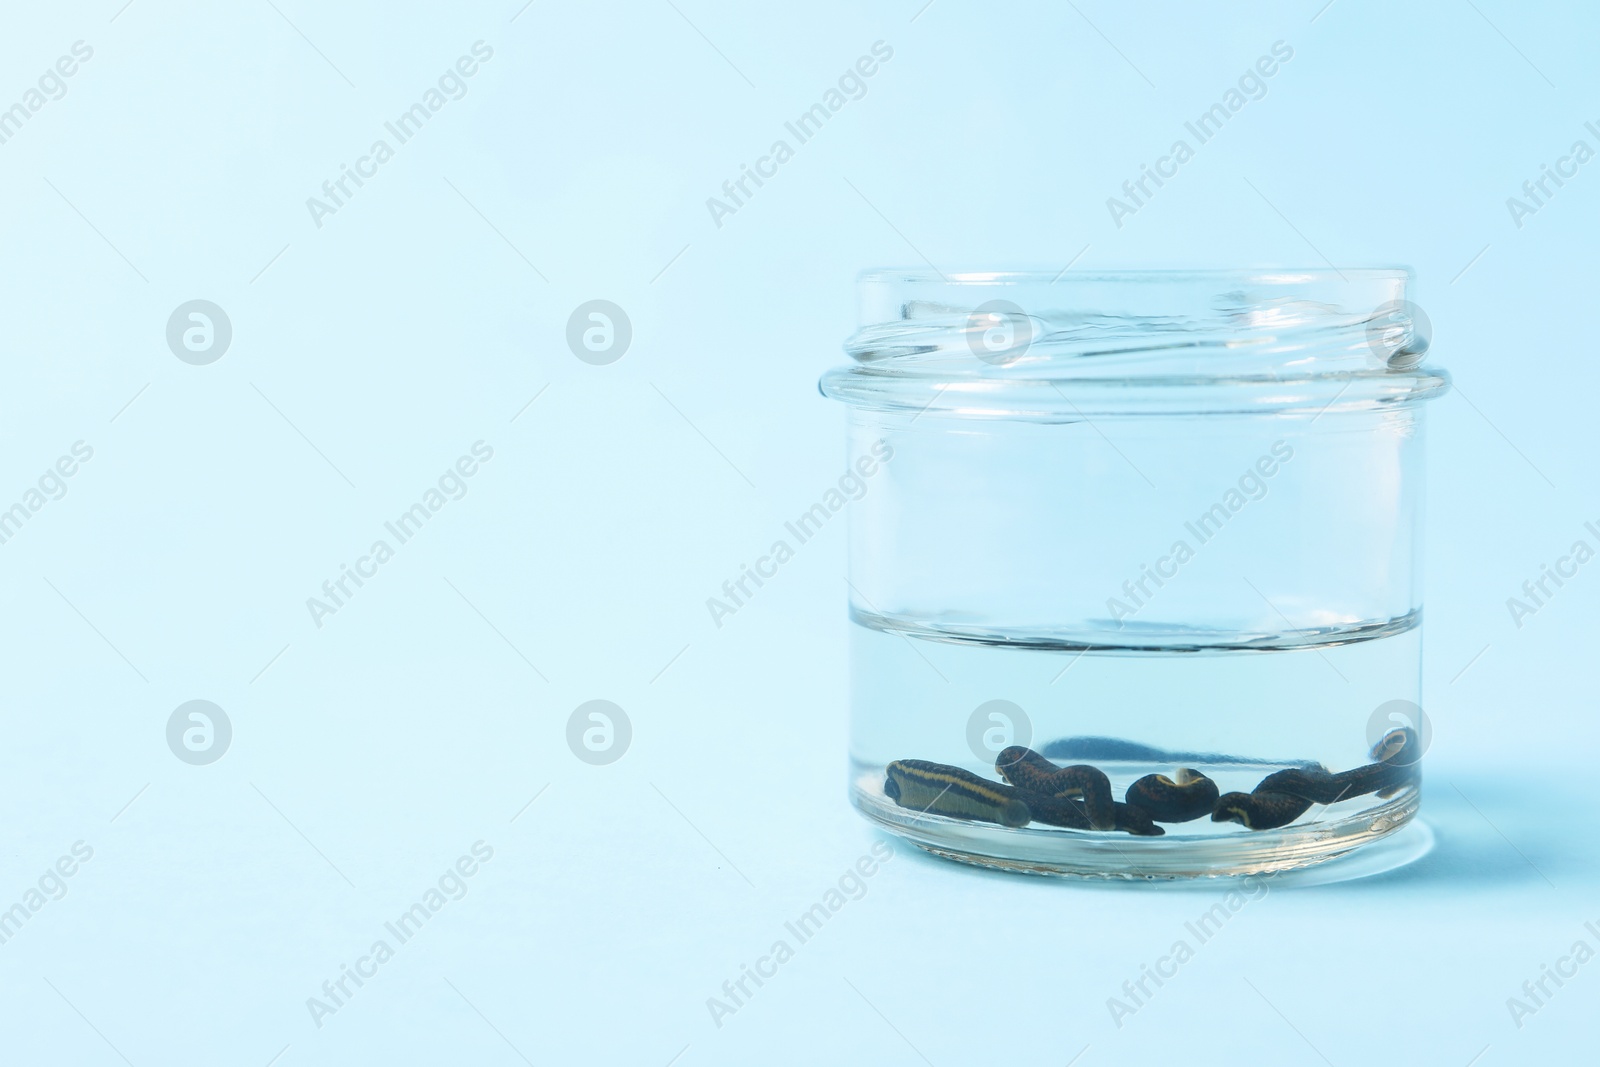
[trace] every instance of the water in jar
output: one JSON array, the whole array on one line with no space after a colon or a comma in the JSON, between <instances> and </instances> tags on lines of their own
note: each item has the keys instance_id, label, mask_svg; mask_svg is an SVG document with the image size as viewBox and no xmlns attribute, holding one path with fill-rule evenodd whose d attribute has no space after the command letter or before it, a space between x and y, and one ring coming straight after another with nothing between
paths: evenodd
<instances>
[{"instance_id":1,"label":"water in jar","mask_svg":"<svg viewBox=\"0 0 1600 1067\"><path fill-rule=\"evenodd\" d=\"M1299 633L1264 634L1250 650L1215 653L1066 647L1042 634L992 633L968 638L855 609L850 628L853 718L851 777L853 799L865 812L964 859L983 859L985 843L1017 832L987 818L952 818L918 799L903 806L885 794L886 769L893 760L921 760L960 768L1002 786L996 760L1013 745L1026 745L1059 766L1091 765L1106 773L1115 799L1123 802L1131 785L1151 774L1175 779L1181 767L1212 780L1219 796L1251 792L1276 771L1321 767L1334 774L1373 765L1375 744L1416 722L1416 705L1393 694L1416 691L1420 633L1412 616L1374 633L1345 635L1309 645ZM1196 863L1244 871L1291 866L1298 839L1328 826L1354 843L1396 827L1415 807L1421 766L1413 766L1400 788L1307 805L1282 828L1252 829L1234 819L1215 821L1210 810L1180 822L1157 822L1161 836L1028 823L1031 847L1008 839L997 851L1020 864L1095 873L1096 853L1082 849L1092 839L1109 873L1133 877L1183 873ZM1219 843L1199 856L1175 854L1173 845Z\"/></svg>"}]
</instances>

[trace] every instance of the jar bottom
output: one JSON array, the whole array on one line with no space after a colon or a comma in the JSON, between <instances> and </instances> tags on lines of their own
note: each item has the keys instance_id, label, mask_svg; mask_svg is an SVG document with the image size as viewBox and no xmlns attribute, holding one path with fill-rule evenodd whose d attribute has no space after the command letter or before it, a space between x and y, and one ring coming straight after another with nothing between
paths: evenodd
<instances>
[{"instance_id":1,"label":"jar bottom","mask_svg":"<svg viewBox=\"0 0 1600 1067\"><path fill-rule=\"evenodd\" d=\"M1412 820L1419 809L1420 789L1413 784L1377 805L1371 799L1318 809L1315 817L1274 829L1222 833L1170 834L1159 837L1135 837L1128 834L1038 826L1011 827L932 814L899 805L884 793L883 768L856 766L850 790L852 803L869 821L941 858L1008 872L1118 881L1153 881L1253 875L1292 871L1337 859L1394 834ZM1345 805L1359 810L1339 812Z\"/></svg>"}]
</instances>

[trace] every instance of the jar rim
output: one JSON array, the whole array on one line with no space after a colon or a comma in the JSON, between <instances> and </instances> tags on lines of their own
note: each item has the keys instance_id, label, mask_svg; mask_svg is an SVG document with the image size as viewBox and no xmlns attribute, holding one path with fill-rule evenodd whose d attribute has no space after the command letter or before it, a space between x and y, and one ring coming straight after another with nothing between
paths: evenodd
<instances>
[{"instance_id":1,"label":"jar rim","mask_svg":"<svg viewBox=\"0 0 1600 1067\"><path fill-rule=\"evenodd\" d=\"M1075 280L1106 281L1168 281L1184 279L1228 279L1285 284L1355 278L1374 280L1386 278L1411 283L1416 273L1409 267L1394 265L1361 267L1280 267L1224 268L1187 267L1075 269L1069 267L1061 270L1025 269L942 271L935 267L882 267L865 269L857 275L858 284L870 281L938 281L949 284L990 285L1044 279L1053 284L1070 275Z\"/></svg>"},{"instance_id":2,"label":"jar rim","mask_svg":"<svg viewBox=\"0 0 1600 1067\"><path fill-rule=\"evenodd\" d=\"M1432 342L1427 316L1407 298L1415 274L1407 267L1316 268L1288 267L943 272L935 268L871 268L858 275L859 329L844 344L855 365L829 371L819 383L823 394L863 406L989 417L1049 418L1083 411L1085 403L1101 413L1315 410L1341 399L1356 406L1403 403L1440 395L1449 385L1443 371L1420 365Z\"/></svg>"}]
</instances>

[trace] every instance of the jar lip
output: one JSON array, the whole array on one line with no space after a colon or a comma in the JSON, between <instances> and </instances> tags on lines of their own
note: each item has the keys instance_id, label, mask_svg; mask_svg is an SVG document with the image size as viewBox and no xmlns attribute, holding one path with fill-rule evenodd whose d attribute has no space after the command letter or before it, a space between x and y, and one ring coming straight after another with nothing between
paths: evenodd
<instances>
[{"instance_id":1,"label":"jar lip","mask_svg":"<svg viewBox=\"0 0 1600 1067\"><path fill-rule=\"evenodd\" d=\"M1251 409L1326 404L1342 393L1374 403L1399 403L1438 395L1449 383L1440 370L1420 365L1433 343L1427 315L1407 298L1415 275L1408 267L1289 267L972 271L949 274L932 267L870 268L858 276L859 328L844 344L854 364L823 376L825 394L868 406L931 404L934 410L1035 411L1070 411L1082 400L1102 408L1163 409L1232 410L1253 390L1266 390L1246 405Z\"/></svg>"},{"instance_id":2,"label":"jar lip","mask_svg":"<svg viewBox=\"0 0 1600 1067\"><path fill-rule=\"evenodd\" d=\"M1319 282L1346 281L1354 277L1367 282L1386 279L1412 283L1416 272L1404 265L1359 267L1251 267L1229 268L1183 267L1079 269L1023 269L942 271L934 267L890 267L868 268L858 274L857 283L896 281L986 286L1044 281L1051 284L1060 284L1062 280L1102 282L1209 280L1247 281L1257 284L1277 284L1294 285Z\"/></svg>"}]
</instances>

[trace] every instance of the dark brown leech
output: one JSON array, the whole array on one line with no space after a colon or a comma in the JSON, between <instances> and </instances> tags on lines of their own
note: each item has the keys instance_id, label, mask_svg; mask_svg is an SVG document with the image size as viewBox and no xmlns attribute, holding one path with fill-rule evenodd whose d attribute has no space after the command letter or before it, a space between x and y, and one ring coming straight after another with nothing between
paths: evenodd
<instances>
[{"instance_id":1,"label":"dark brown leech","mask_svg":"<svg viewBox=\"0 0 1600 1067\"><path fill-rule=\"evenodd\" d=\"M1143 809L1156 822L1180 823L1192 821L1213 812L1220 792L1214 781L1192 768L1179 768L1175 779L1159 774L1147 775L1135 781L1127 790L1126 797L1128 803Z\"/></svg>"},{"instance_id":2,"label":"dark brown leech","mask_svg":"<svg viewBox=\"0 0 1600 1067\"><path fill-rule=\"evenodd\" d=\"M1387 798L1406 786L1420 780L1420 745L1417 733L1408 726L1389 730L1373 747L1369 755L1376 762L1331 776L1339 788L1340 799L1376 793L1382 798Z\"/></svg>"},{"instance_id":3,"label":"dark brown leech","mask_svg":"<svg viewBox=\"0 0 1600 1067\"><path fill-rule=\"evenodd\" d=\"M1349 797L1356 784L1343 775L1335 775L1320 767L1310 768L1290 768L1270 774L1257 785L1253 793L1275 793L1284 794L1317 804L1332 804Z\"/></svg>"},{"instance_id":4,"label":"dark brown leech","mask_svg":"<svg viewBox=\"0 0 1600 1067\"><path fill-rule=\"evenodd\" d=\"M1030 820L1029 807L1013 788L988 781L961 768L920 760L897 760L887 766L884 793L901 806L923 812L958 818L995 822L1010 827L1025 826Z\"/></svg>"},{"instance_id":5,"label":"dark brown leech","mask_svg":"<svg viewBox=\"0 0 1600 1067\"><path fill-rule=\"evenodd\" d=\"M1019 789L1016 794L1027 804L1032 821L1049 825L1081 830L1090 830L1090 824L1081 804L1075 800L1048 796Z\"/></svg>"},{"instance_id":6,"label":"dark brown leech","mask_svg":"<svg viewBox=\"0 0 1600 1067\"><path fill-rule=\"evenodd\" d=\"M1324 805L1377 792L1381 796L1390 795L1421 777L1415 764L1416 734L1407 727L1389 731L1372 749L1372 757L1381 761L1338 773L1330 773L1322 768L1297 768L1278 771L1264 779L1254 792L1268 791L1286 793Z\"/></svg>"},{"instance_id":7,"label":"dark brown leech","mask_svg":"<svg viewBox=\"0 0 1600 1067\"><path fill-rule=\"evenodd\" d=\"M1097 768L1089 765L1058 766L1033 750L1020 746L1010 746L1000 753L996 763L997 772L1014 786L1027 792L1049 797L1081 799L1092 830L1109 830L1117 828L1113 794L1109 778Z\"/></svg>"},{"instance_id":8,"label":"dark brown leech","mask_svg":"<svg viewBox=\"0 0 1600 1067\"><path fill-rule=\"evenodd\" d=\"M1163 836L1165 832L1161 827L1156 825L1149 813L1141 807L1128 803L1118 802L1114 804L1115 812L1115 829L1137 836Z\"/></svg>"},{"instance_id":9,"label":"dark brown leech","mask_svg":"<svg viewBox=\"0 0 1600 1067\"><path fill-rule=\"evenodd\" d=\"M1051 825L1089 831L1092 827L1080 801L1066 797L1051 797L1019 790L1018 795L1028 806L1033 821ZM1161 836L1165 831L1154 824L1146 812L1132 805L1114 802L1115 830L1139 836Z\"/></svg>"},{"instance_id":10,"label":"dark brown leech","mask_svg":"<svg viewBox=\"0 0 1600 1067\"><path fill-rule=\"evenodd\" d=\"M1252 793L1232 792L1219 797L1212 815L1213 822L1237 822L1251 830L1268 830L1288 825L1305 813L1311 806L1311 802L1302 798L1282 793L1262 792L1258 790Z\"/></svg>"},{"instance_id":11,"label":"dark brown leech","mask_svg":"<svg viewBox=\"0 0 1600 1067\"><path fill-rule=\"evenodd\" d=\"M1004 778L1018 788L1043 796L1055 796L1053 789L1056 775L1061 768L1034 751L1023 746L1010 746L1000 752L996 761L996 770Z\"/></svg>"},{"instance_id":12,"label":"dark brown leech","mask_svg":"<svg viewBox=\"0 0 1600 1067\"><path fill-rule=\"evenodd\" d=\"M1375 744L1369 756L1391 770L1390 776L1376 791L1379 798L1387 799L1406 787L1420 781L1421 744L1418 734L1410 728L1403 727L1391 730Z\"/></svg>"},{"instance_id":13,"label":"dark brown leech","mask_svg":"<svg viewBox=\"0 0 1600 1067\"><path fill-rule=\"evenodd\" d=\"M1416 770L1412 767L1378 763L1365 766L1330 776L1340 787L1340 800L1372 793L1386 793L1395 791L1416 778Z\"/></svg>"},{"instance_id":14,"label":"dark brown leech","mask_svg":"<svg viewBox=\"0 0 1600 1067\"><path fill-rule=\"evenodd\" d=\"M1373 747L1369 754L1369 758L1382 763L1406 766L1414 765L1421 759L1420 739L1415 731L1407 726L1389 730Z\"/></svg>"},{"instance_id":15,"label":"dark brown leech","mask_svg":"<svg viewBox=\"0 0 1600 1067\"><path fill-rule=\"evenodd\" d=\"M1291 768L1269 774L1251 793L1229 793L1217 799L1212 821L1236 821L1253 830L1275 829L1294 821L1314 803L1325 805L1373 793L1384 799L1419 780L1420 741L1416 732L1407 726L1390 730L1371 750L1370 757L1379 762L1333 774L1322 768Z\"/></svg>"}]
</instances>

